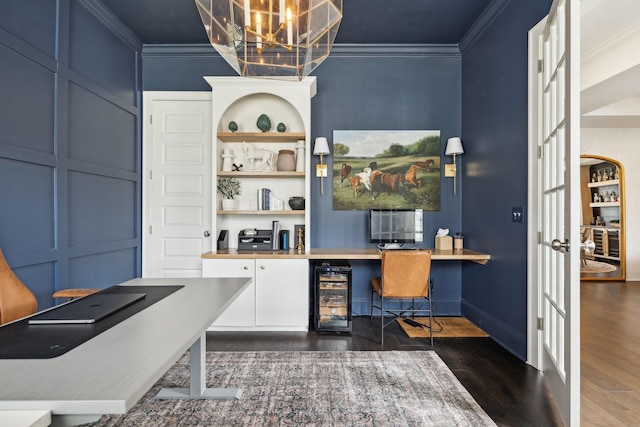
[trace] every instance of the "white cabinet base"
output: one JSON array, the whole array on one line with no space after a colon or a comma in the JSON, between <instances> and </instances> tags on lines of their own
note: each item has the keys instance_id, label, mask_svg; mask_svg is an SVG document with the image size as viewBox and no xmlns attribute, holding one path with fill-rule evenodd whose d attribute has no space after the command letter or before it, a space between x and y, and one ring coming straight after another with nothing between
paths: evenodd
<instances>
[{"instance_id":1,"label":"white cabinet base","mask_svg":"<svg viewBox=\"0 0 640 427\"><path fill-rule=\"evenodd\" d=\"M309 325L309 265L307 259L207 259L203 260L203 277L253 277L253 282L225 311L207 330L212 331L308 331Z\"/></svg>"}]
</instances>

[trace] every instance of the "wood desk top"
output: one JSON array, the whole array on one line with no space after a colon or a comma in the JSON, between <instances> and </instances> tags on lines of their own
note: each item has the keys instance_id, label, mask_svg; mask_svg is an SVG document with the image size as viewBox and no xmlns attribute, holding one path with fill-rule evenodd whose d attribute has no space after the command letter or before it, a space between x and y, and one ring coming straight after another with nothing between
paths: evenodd
<instances>
[{"instance_id":1,"label":"wood desk top","mask_svg":"<svg viewBox=\"0 0 640 427\"><path fill-rule=\"evenodd\" d=\"M375 248L312 248L304 252L299 252L295 250L283 251L258 251L254 252L244 251L238 251L234 249L222 250L215 253L209 252L202 254L200 258L207 259L263 259L267 258L271 259L275 258L292 259L313 259L317 260L334 259L352 259L373 260L382 258L379 250ZM459 261L470 261L484 265L491 259L489 254L468 249L458 250L443 250L428 248L432 253L432 260Z\"/></svg>"}]
</instances>

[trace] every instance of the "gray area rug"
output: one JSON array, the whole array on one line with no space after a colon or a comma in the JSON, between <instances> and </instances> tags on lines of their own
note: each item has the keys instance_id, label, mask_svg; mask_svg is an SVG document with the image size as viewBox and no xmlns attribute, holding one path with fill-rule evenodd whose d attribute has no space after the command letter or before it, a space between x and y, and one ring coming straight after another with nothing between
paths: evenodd
<instances>
[{"instance_id":1,"label":"gray area rug","mask_svg":"<svg viewBox=\"0 0 640 427\"><path fill-rule=\"evenodd\" d=\"M207 352L208 377L208 387L237 387L243 389L242 399L233 401L178 401L154 400L153 397L161 387L188 387L188 355L183 356L126 416L104 416L93 426L289 426L496 426L464 388L434 351L393 352Z\"/></svg>"}]
</instances>

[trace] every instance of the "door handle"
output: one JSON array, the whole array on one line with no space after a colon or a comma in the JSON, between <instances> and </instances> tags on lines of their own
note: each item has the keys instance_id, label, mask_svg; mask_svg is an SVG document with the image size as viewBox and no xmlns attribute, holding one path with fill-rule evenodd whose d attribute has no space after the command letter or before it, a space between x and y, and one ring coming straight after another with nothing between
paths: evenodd
<instances>
[{"instance_id":1,"label":"door handle","mask_svg":"<svg viewBox=\"0 0 640 427\"><path fill-rule=\"evenodd\" d=\"M563 242L562 242L558 239L554 239L551 243L551 248L554 250L562 252L568 252L570 248L570 245L568 239Z\"/></svg>"},{"instance_id":2,"label":"door handle","mask_svg":"<svg viewBox=\"0 0 640 427\"><path fill-rule=\"evenodd\" d=\"M581 243L580 247L586 252L594 252L596 245L594 241L588 239L584 241L586 242Z\"/></svg>"},{"instance_id":3,"label":"door handle","mask_svg":"<svg viewBox=\"0 0 640 427\"><path fill-rule=\"evenodd\" d=\"M208 231L204 231L204 237L210 237L211 235L212 234Z\"/></svg>"}]
</instances>

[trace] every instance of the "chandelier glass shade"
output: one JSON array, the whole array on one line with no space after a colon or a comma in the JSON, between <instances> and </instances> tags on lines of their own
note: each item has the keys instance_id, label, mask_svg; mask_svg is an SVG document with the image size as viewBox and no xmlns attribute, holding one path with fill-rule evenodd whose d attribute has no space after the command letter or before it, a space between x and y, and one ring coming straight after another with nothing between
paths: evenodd
<instances>
[{"instance_id":1,"label":"chandelier glass shade","mask_svg":"<svg viewBox=\"0 0 640 427\"><path fill-rule=\"evenodd\" d=\"M328 57L336 36L342 17L342 0L194 0L211 44L239 75L257 77L296 77L300 79L306 76Z\"/></svg>"}]
</instances>

